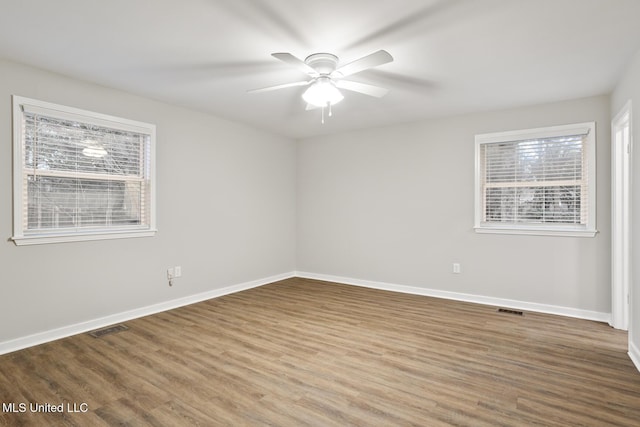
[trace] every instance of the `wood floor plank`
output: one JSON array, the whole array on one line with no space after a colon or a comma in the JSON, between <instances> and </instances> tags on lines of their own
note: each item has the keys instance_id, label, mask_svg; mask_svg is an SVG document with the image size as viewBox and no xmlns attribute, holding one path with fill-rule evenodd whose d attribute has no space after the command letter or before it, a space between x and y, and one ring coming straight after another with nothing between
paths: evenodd
<instances>
[{"instance_id":1,"label":"wood floor plank","mask_svg":"<svg viewBox=\"0 0 640 427\"><path fill-rule=\"evenodd\" d=\"M627 334L598 322L527 312L522 317L497 312L495 307L376 290L307 279L294 278L128 322L128 330L96 338L84 334L0 356L0 400L4 403L87 404L88 413L0 413L0 426L77 426L96 425L161 426L171 425L234 426L270 425L275 426L523 426L640 426L640 374L627 356Z\"/></svg>"}]
</instances>

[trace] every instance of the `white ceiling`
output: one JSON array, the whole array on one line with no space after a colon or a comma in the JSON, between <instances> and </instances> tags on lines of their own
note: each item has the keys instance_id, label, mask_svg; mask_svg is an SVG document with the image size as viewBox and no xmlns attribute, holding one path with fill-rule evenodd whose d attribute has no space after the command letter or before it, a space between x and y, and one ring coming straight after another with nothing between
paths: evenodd
<instances>
[{"instance_id":1,"label":"white ceiling","mask_svg":"<svg viewBox=\"0 0 640 427\"><path fill-rule=\"evenodd\" d=\"M170 103L189 107L292 137L303 137L484 110L491 110L610 93L631 55L640 48L640 0L162 0L0 0L0 57ZM289 52L303 59L313 52L333 52L345 63L383 48L394 56L394 62L352 76L348 79L390 88L389 95L380 99L345 91L345 100L334 107L334 115L322 126L319 111L305 111L300 87L256 94L245 93L250 89L302 80L305 74L269 56L274 52Z\"/></svg>"}]
</instances>

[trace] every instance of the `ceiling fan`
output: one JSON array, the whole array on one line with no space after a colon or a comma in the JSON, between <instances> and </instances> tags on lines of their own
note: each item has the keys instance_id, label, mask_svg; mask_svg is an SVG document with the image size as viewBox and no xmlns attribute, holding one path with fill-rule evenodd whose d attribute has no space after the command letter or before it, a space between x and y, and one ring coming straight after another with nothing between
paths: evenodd
<instances>
[{"instance_id":1,"label":"ceiling fan","mask_svg":"<svg viewBox=\"0 0 640 427\"><path fill-rule=\"evenodd\" d=\"M336 55L329 53L315 53L307 57L304 61L289 53L272 53L273 57L295 67L309 76L309 80L301 81L256 89L247 91L251 93L257 93L293 87L309 86L303 94L302 97L307 104L307 109L322 108L322 123L324 123L324 109L328 108L331 117L331 106L341 101L344 97L339 89L356 92L375 97L383 97L389 90L380 87L343 79L346 77L371 68L393 61L393 57L383 49L343 65L339 65L339 59Z\"/></svg>"}]
</instances>

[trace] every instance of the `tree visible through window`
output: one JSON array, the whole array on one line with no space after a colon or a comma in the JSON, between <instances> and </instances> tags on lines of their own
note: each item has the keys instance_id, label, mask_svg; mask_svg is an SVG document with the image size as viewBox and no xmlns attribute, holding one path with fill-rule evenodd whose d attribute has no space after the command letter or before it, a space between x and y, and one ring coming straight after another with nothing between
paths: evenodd
<instances>
[{"instance_id":1,"label":"tree visible through window","mask_svg":"<svg viewBox=\"0 0 640 427\"><path fill-rule=\"evenodd\" d=\"M476 139L477 174L476 195L476 230L493 232L515 231L588 232L595 233L595 211L594 206L595 198L593 169L595 144L595 125L591 123L512 132L478 135Z\"/></svg>"},{"instance_id":2,"label":"tree visible through window","mask_svg":"<svg viewBox=\"0 0 640 427\"><path fill-rule=\"evenodd\" d=\"M14 97L14 119L17 128L14 138L14 147L19 154L16 158L15 176L16 198L14 202L14 239L18 244L148 235L154 231L152 155L155 135L155 126L22 98Z\"/></svg>"}]
</instances>

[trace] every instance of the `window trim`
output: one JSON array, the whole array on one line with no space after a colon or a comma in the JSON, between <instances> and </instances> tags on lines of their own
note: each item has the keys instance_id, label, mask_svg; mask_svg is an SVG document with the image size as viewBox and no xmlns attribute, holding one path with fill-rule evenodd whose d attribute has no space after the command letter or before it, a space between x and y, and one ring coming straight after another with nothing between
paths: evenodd
<instances>
[{"instance_id":1,"label":"window trim","mask_svg":"<svg viewBox=\"0 0 640 427\"><path fill-rule=\"evenodd\" d=\"M12 95L13 127L13 235L11 239L17 246L54 243L86 241L154 236L157 232L156 223L156 174L155 159L156 129L155 125L47 102L14 95ZM149 225L138 229L133 228L91 229L70 232L65 230L41 231L37 234L25 234L24 225L24 208L22 198L23 190L23 165L24 161L23 140L24 112L40 112L54 117L73 120L113 128L144 133L150 135L149 157L148 161L150 186L149 193Z\"/></svg>"},{"instance_id":2,"label":"window trim","mask_svg":"<svg viewBox=\"0 0 640 427\"><path fill-rule=\"evenodd\" d=\"M480 134L475 135L475 180L474 227L475 233L510 234L548 236L583 237L593 237L597 234L596 221L596 122L585 122L572 124L528 129ZM587 193L588 200L587 225L525 224L512 224L482 223L482 208L483 204L482 191L482 167L480 155L480 149L483 144L500 143L539 138L547 138L571 135L586 134L586 143L587 169Z\"/></svg>"}]
</instances>

